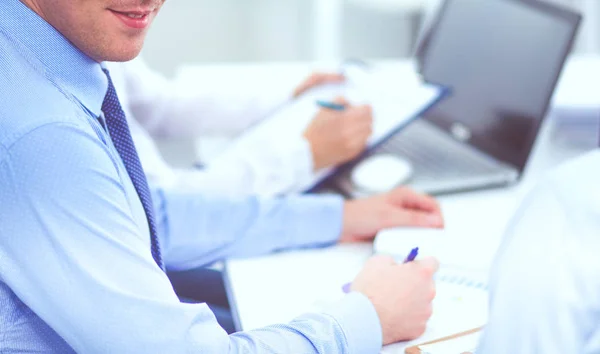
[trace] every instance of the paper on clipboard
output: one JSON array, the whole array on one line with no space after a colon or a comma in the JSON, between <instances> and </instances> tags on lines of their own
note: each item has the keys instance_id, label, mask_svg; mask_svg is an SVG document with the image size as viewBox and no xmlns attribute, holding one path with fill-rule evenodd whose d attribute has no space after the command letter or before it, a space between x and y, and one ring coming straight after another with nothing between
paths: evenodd
<instances>
[{"instance_id":1,"label":"paper on clipboard","mask_svg":"<svg viewBox=\"0 0 600 354\"><path fill-rule=\"evenodd\" d=\"M316 100L332 100L339 96L343 97L353 104L370 104L373 109L373 133L368 142L368 148L372 148L379 144L417 117L441 98L447 92L443 87L423 82L416 72L375 69L366 70L362 68L352 66L345 69L346 82L342 84L322 86L311 90L283 107L238 139L230 149L250 149L258 143L265 142L275 144L282 139L296 139L304 132L319 110ZM319 172L315 175L313 180L309 181L297 191L308 190L333 172L332 167Z\"/></svg>"}]
</instances>

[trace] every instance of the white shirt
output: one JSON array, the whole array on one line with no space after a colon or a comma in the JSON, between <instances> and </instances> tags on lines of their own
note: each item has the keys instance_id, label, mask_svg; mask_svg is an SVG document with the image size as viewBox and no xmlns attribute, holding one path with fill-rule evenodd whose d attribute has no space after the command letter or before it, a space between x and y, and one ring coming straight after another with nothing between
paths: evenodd
<instances>
[{"instance_id":1,"label":"white shirt","mask_svg":"<svg viewBox=\"0 0 600 354\"><path fill-rule=\"evenodd\" d=\"M150 69L140 58L127 63L107 63L124 111L127 115L132 135L145 171L151 183L171 188L230 196L249 195L272 196L296 190L313 178L313 162L309 143L301 136L296 139L278 139L274 135L273 140L256 146L248 151L230 153L213 161L202 170L184 169L173 169L165 162L152 138L156 137L177 138L196 138L200 135L222 135L235 136L263 118L290 99L293 88L274 88L262 93L249 90L249 85L233 82L228 85L215 87L209 83L203 85L201 76L194 80L195 86L191 87L178 77L170 81Z\"/></svg>"},{"instance_id":2,"label":"white shirt","mask_svg":"<svg viewBox=\"0 0 600 354\"><path fill-rule=\"evenodd\" d=\"M529 354L600 353L600 150L597 150L562 166L544 180L525 201L508 229L493 266L491 280L490 317L478 353L493 353Z\"/></svg>"}]
</instances>

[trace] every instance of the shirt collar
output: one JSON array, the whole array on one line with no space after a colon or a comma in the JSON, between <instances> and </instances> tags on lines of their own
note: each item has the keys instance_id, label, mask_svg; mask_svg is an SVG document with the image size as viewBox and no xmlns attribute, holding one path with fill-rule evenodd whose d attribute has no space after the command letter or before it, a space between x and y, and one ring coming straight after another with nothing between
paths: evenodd
<instances>
[{"instance_id":1,"label":"shirt collar","mask_svg":"<svg viewBox=\"0 0 600 354\"><path fill-rule=\"evenodd\" d=\"M2 0L2 11L0 11L0 31L4 31L6 35L17 43L26 48L34 58L41 63L44 74L68 91L82 104L95 115L100 116L101 107L108 88L108 82L100 64L89 57L77 48L57 30L19 0Z\"/></svg>"}]
</instances>

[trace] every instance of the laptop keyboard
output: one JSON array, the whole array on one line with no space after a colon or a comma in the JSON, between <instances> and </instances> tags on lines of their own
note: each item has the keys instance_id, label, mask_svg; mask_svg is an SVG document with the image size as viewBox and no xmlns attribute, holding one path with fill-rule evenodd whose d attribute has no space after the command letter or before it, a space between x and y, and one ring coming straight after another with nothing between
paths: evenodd
<instances>
[{"instance_id":1,"label":"laptop keyboard","mask_svg":"<svg viewBox=\"0 0 600 354\"><path fill-rule=\"evenodd\" d=\"M415 173L419 180L447 178L457 178L463 176L483 175L498 172L499 164L467 146L457 142L443 132L437 131L435 127L413 124L400 134L393 137L377 149L374 153L389 153L402 156L412 162Z\"/></svg>"},{"instance_id":2,"label":"laptop keyboard","mask_svg":"<svg viewBox=\"0 0 600 354\"><path fill-rule=\"evenodd\" d=\"M413 175L407 184L417 190L429 193L440 193L479 187L486 185L497 185L507 182L507 172L511 169L506 165L500 163L469 146L456 141L445 132L425 121L416 121L399 133L374 150L371 154L391 154L398 155L410 161L413 167ZM352 166L343 170L331 181L332 185L347 195L355 195L362 192L356 190L351 180ZM474 177L478 181L473 183Z\"/></svg>"}]
</instances>

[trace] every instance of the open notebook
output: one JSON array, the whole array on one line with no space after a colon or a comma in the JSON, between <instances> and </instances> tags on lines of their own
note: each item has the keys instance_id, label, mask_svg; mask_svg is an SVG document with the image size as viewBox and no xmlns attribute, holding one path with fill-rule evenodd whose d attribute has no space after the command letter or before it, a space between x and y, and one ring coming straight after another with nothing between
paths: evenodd
<instances>
[{"instance_id":1,"label":"open notebook","mask_svg":"<svg viewBox=\"0 0 600 354\"><path fill-rule=\"evenodd\" d=\"M482 327L488 320L488 296L487 273L469 268L457 266L443 265L435 276L436 286L436 297L433 302L433 313L428 323L426 331L422 336L413 341L394 344L383 348L382 353L387 354L405 354L406 349L414 346L433 341L459 333ZM460 354L474 350L478 340L478 331L472 336L461 336L461 341L449 340L432 347L431 353ZM306 310L319 312L329 307L334 302L340 299L344 294L341 289L342 284L335 284L336 291L334 295L324 288L324 295ZM455 347L459 347L461 351L455 352Z\"/></svg>"},{"instance_id":2,"label":"open notebook","mask_svg":"<svg viewBox=\"0 0 600 354\"><path fill-rule=\"evenodd\" d=\"M420 353L441 354L460 354L466 352L474 353L479 340L480 330L474 330L484 326L488 318L488 294L486 278L481 273L464 269L448 267L442 267L436 276L437 295L433 303L433 314L427 325L427 329L424 335L414 341L392 345L385 348L383 353L393 353L404 354L408 348L418 348ZM436 341L446 337L452 337L442 341ZM407 351L407 353L419 353L419 351ZM422 345L420 344L434 342L430 344ZM463 335L456 336L459 332Z\"/></svg>"},{"instance_id":3,"label":"open notebook","mask_svg":"<svg viewBox=\"0 0 600 354\"><path fill-rule=\"evenodd\" d=\"M404 353L405 348L419 344L436 340L481 327L486 323L488 316L488 306L487 269L479 266L485 263L477 260L468 247L463 246L474 242L464 240L459 236L465 234L461 228L453 228L451 224L447 229L402 228L385 230L379 233L374 244L374 252L379 254L406 255L414 247L419 247L419 257L432 256L438 259L441 264L440 269L436 275L436 284L437 294L433 304L433 315L429 322L426 333L415 341L393 345L385 349L383 353ZM471 335L437 343L431 345L433 349L427 351L438 354L440 348L448 345L448 351L440 352L458 354L471 351L478 340L479 331ZM455 353L451 345L456 345L464 348Z\"/></svg>"},{"instance_id":4,"label":"open notebook","mask_svg":"<svg viewBox=\"0 0 600 354\"><path fill-rule=\"evenodd\" d=\"M342 68L347 81L343 84L325 85L311 90L285 105L237 139L229 148L229 152L241 152L261 146L277 147L277 143L291 138L296 139L300 137L318 112L317 100L329 101L339 96L343 96L352 104L371 104L374 114L373 133L368 142L368 148L372 148L382 143L436 103L448 93L446 88L422 81L417 73L411 69L402 70L370 68L354 65L347 65ZM307 191L332 173L334 169L326 169L317 174L313 179L298 187L296 192Z\"/></svg>"},{"instance_id":5,"label":"open notebook","mask_svg":"<svg viewBox=\"0 0 600 354\"><path fill-rule=\"evenodd\" d=\"M436 297L433 302L433 313L428 323L425 333L416 340L389 345L383 348L382 354L428 353L433 354L461 354L467 352L474 353L479 340L480 330L473 330L484 326L488 318L488 293L486 279L482 273L463 269L443 266L436 276ZM440 339L448 339L439 342ZM421 351L415 351L416 347Z\"/></svg>"}]
</instances>

